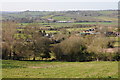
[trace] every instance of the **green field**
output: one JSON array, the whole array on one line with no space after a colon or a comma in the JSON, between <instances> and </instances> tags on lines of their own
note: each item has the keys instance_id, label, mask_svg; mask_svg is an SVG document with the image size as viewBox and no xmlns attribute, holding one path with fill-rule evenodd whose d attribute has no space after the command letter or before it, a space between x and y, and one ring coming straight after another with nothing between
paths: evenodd
<instances>
[{"instance_id":1,"label":"green field","mask_svg":"<svg viewBox=\"0 0 120 80\"><path fill-rule=\"evenodd\" d=\"M96 28L94 27L89 27L85 28L73 28L65 29L71 32L74 31L80 31L87 30L91 28Z\"/></svg>"},{"instance_id":2,"label":"green field","mask_svg":"<svg viewBox=\"0 0 120 80\"><path fill-rule=\"evenodd\" d=\"M106 61L107 62L103 61L97 62L96 61L90 62L52 62L36 61L16 61L8 60L3 60L2 63L3 70L2 68L3 74L2 72L3 78L117 78L118 76L118 62L114 61L115 62L110 61L112 62Z\"/></svg>"},{"instance_id":3,"label":"green field","mask_svg":"<svg viewBox=\"0 0 120 80\"><path fill-rule=\"evenodd\" d=\"M61 20L66 21L67 20L71 20L71 18L70 17L60 16L56 16L52 18L55 20Z\"/></svg>"},{"instance_id":4,"label":"green field","mask_svg":"<svg viewBox=\"0 0 120 80\"><path fill-rule=\"evenodd\" d=\"M39 24L42 26L50 26L55 28L60 27L67 27L72 26L78 24L95 24L108 25L116 24L118 23L114 23L102 22L83 22L79 23L36 23ZM24 27L25 26L33 23L22 23ZM20 24L21 24L21 23L20 22ZM35 23L34 22L34 24L35 24Z\"/></svg>"}]
</instances>

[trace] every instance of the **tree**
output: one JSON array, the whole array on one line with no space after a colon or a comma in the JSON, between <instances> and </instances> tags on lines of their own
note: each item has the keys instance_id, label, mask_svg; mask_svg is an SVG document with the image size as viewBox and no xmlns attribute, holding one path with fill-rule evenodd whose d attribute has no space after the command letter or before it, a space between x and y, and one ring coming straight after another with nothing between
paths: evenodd
<instances>
[{"instance_id":1,"label":"tree","mask_svg":"<svg viewBox=\"0 0 120 80\"><path fill-rule=\"evenodd\" d=\"M46 34L44 30L43 33L39 28L39 26L35 24L36 25L30 25L25 28L25 32L27 35L31 35L31 42L29 42L33 44L32 45L31 49L33 52L33 60L35 60L35 57L38 57L36 56L44 58L49 58L50 56L49 54L50 50L49 49L50 45L49 47L50 43L50 40L47 38L43 36Z\"/></svg>"},{"instance_id":2,"label":"tree","mask_svg":"<svg viewBox=\"0 0 120 80\"><path fill-rule=\"evenodd\" d=\"M33 42L33 46L34 56L33 60L35 60L35 57L38 56L44 58L50 58L50 53L49 55L50 49L49 51L50 45L50 40L48 38L42 37L40 38L35 38Z\"/></svg>"},{"instance_id":3,"label":"tree","mask_svg":"<svg viewBox=\"0 0 120 80\"><path fill-rule=\"evenodd\" d=\"M56 46L55 45L54 52L56 54L56 58L59 60L72 61L84 61L85 60L85 56L84 58L86 51L85 53L86 48L83 41L78 37L71 37L63 41L59 44Z\"/></svg>"},{"instance_id":4,"label":"tree","mask_svg":"<svg viewBox=\"0 0 120 80\"><path fill-rule=\"evenodd\" d=\"M17 23L16 22L8 21L7 22L3 22L2 29L2 41L9 46L9 51L10 49L9 55L9 59L13 58L12 57L13 51L14 40L15 42L14 34L16 33Z\"/></svg>"},{"instance_id":5,"label":"tree","mask_svg":"<svg viewBox=\"0 0 120 80\"><path fill-rule=\"evenodd\" d=\"M16 59L19 60L27 58L31 59L29 58L32 56L33 56L32 44L27 42L18 42L14 45L13 52L14 50L14 55L13 59L16 60Z\"/></svg>"},{"instance_id":6,"label":"tree","mask_svg":"<svg viewBox=\"0 0 120 80\"><path fill-rule=\"evenodd\" d=\"M92 40L90 44L88 45L87 50L88 52L93 53L94 53L94 57L95 57L98 62L99 60L104 58L105 56L105 52L104 54L103 49L107 48L111 46L111 41L112 43L111 39L108 38L102 35L98 35L100 36L95 36Z\"/></svg>"},{"instance_id":7,"label":"tree","mask_svg":"<svg viewBox=\"0 0 120 80\"><path fill-rule=\"evenodd\" d=\"M2 59L7 59L5 60L9 59L10 49L10 45L9 47L8 43L2 43Z\"/></svg>"}]
</instances>

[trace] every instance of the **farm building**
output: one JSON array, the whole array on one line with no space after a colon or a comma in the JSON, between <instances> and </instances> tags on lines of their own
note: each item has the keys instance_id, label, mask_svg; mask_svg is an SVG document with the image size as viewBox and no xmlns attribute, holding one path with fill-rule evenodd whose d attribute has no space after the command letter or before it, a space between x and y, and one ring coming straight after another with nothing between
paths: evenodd
<instances>
[{"instance_id":1,"label":"farm building","mask_svg":"<svg viewBox=\"0 0 120 80\"><path fill-rule=\"evenodd\" d=\"M72 23L74 21L55 21L58 23Z\"/></svg>"},{"instance_id":2,"label":"farm building","mask_svg":"<svg viewBox=\"0 0 120 80\"><path fill-rule=\"evenodd\" d=\"M84 35L96 34L100 34L100 32L95 32L95 28L91 29L85 30L80 33L81 35L86 34Z\"/></svg>"}]
</instances>

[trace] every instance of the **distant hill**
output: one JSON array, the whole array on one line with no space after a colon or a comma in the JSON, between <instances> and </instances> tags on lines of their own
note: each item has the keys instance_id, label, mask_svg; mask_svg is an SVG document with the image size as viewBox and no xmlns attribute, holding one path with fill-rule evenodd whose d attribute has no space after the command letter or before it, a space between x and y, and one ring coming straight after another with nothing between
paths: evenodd
<instances>
[{"instance_id":1,"label":"distant hill","mask_svg":"<svg viewBox=\"0 0 120 80\"><path fill-rule=\"evenodd\" d=\"M118 11L116 10L95 10L97 11L93 10L95 11L89 10L90 11L86 10L88 11L83 11L77 10L79 11L31 11L15 12L10 11L12 12L7 11L9 12L3 11L2 14L3 20L9 19L10 20L14 20L24 18L26 18L33 19L31 18L36 19L36 18L39 19L37 18L42 19L53 19L59 21L77 21L81 20L94 21L110 21L117 22L118 18L117 20L118 16Z\"/></svg>"}]
</instances>

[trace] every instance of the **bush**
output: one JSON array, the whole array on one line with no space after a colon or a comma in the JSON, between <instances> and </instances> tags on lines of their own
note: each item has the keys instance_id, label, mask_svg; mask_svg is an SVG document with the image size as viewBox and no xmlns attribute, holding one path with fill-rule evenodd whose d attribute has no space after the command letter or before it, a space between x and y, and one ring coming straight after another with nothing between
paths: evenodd
<instances>
[{"instance_id":1,"label":"bush","mask_svg":"<svg viewBox=\"0 0 120 80\"><path fill-rule=\"evenodd\" d=\"M57 61L58 60L65 61L86 61L88 54L86 51L86 47L84 43L80 37L71 37L67 39L62 42L54 47L54 52L56 56Z\"/></svg>"},{"instance_id":2,"label":"bush","mask_svg":"<svg viewBox=\"0 0 120 80\"><path fill-rule=\"evenodd\" d=\"M114 57L113 55L113 60L120 61L120 52L116 52L118 53L115 53Z\"/></svg>"},{"instance_id":3,"label":"bush","mask_svg":"<svg viewBox=\"0 0 120 80\"><path fill-rule=\"evenodd\" d=\"M10 46L8 44L4 43L2 45L2 59L7 59L5 60L9 59L10 50Z\"/></svg>"},{"instance_id":4,"label":"bush","mask_svg":"<svg viewBox=\"0 0 120 80\"><path fill-rule=\"evenodd\" d=\"M103 52L105 51L102 51L106 48L108 48L112 46L113 44L112 45L112 40L108 38L101 35L97 36L93 38L92 39L88 46L87 47L87 51L90 53L94 53L93 56L95 56L97 61L100 60L107 60L108 57L108 60L112 60L112 55L109 54L109 55Z\"/></svg>"}]
</instances>

